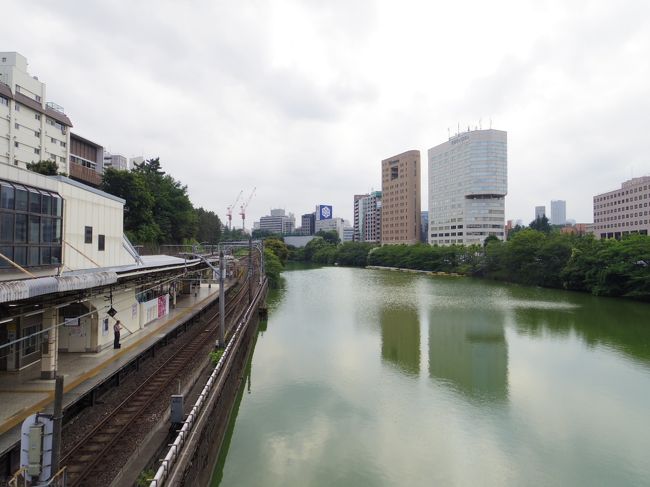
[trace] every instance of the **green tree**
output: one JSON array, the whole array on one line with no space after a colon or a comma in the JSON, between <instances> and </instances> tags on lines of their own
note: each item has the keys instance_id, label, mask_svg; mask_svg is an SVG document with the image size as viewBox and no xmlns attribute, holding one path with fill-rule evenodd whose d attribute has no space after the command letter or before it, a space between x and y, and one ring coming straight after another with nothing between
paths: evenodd
<instances>
[{"instance_id":1,"label":"green tree","mask_svg":"<svg viewBox=\"0 0 650 487\"><path fill-rule=\"evenodd\" d=\"M153 212L157 223L162 233L160 243L170 243L179 244L195 238L198 226L198 217L187 194L187 188L162 171L159 158L145 160L142 164L136 164L133 172L143 178L146 185L154 197Z\"/></svg>"},{"instance_id":2,"label":"green tree","mask_svg":"<svg viewBox=\"0 0 650 487\"><path fill-rule=\"evenodd\" d=\"M323 230L322 229L314 235L322 238L328 243L336 245L340 243L340 239L338 234L339 233L334 230L327 231Z\"/></svg>"},{"instance_id":3,"label":"green tree","mask_svg":"<svg viewBox=\"0 0 650 487\"><path fill-rule=\"evenodd\" d=\"M280 261L283 266L287 262L289 252L286 244L282 241L278 239L274 238L269 238L264 241L264 248L271 251L277 256Z\"/></svg>"},{"instance_id":4,"label":"green tree","mask_svg":"<svg viewBox=\"0 0 650 487\"><path fill-rule=\"evenodd\" d=\"M124 224L124 230L134 243L161 243L162 233L157 223L154 219L154 197L145 180L141 175L135 172L107 168L104 172L101 189L106 192L125 199Z\"/></svg>"},{"instance_id":5,"label":"green tree","mask_svg":"<svg viewBox=\"0 0 650 487\"><path fill-rule=\"evenodd\" d=\"M42 161L27 163L26 168L31 171L39 173L45 175L58 175L58 166L56 162L51 160L40 160Z\"/></svg>"},{"instance_id":6,"label":"green tree","mask_svg":"<svg viewBox=\"0 0 650 487\"><path fill-rule=\"evenodd\" d=\"M268 279L270 287L277 287L280 282L280 274L283 268L282 264L276 255L269 249L265 247L264 252L264 256L265 272Z\"/></svg>"},{"instance_id":7,"label":"green tree","mask_svg":"<svg viewBox=\"0 0 650 487\"><path fill-rule=\"evenodd\" d=\"M529 228L536 230L543 233L548 234L551 232L551 226L548 219L545 215L539 216L533 221L529 224Z\"/></svg>"},{"instance_id":8,"label":"green tree","mask_svg":"<svg viewBox=\"0 0 650 487\"><path fill-rule=\"evenodd\" d=\"M201 207L196 210L197 218L197 231L196 240L201 243L206 242L210 244L215 244L219 242L221 238L221 229L222 225L218 216L212 211L205 210Z\"/></svg>"},{"instance_id":9,"label":"green tree","mask_svg":"<svg viewBox=\"0 0 650 487\"><path fill-rule=\"evenodd\" d=\"M309 262L313 262L313 256L320 250L325 247L330 246L334 246L326 242L323 238L319 236L320 237L316 237L307 243L304 249L303 256L304 254L305 261Z\"/></svg>"},{"instance_id":10,"label":"green tree","mask_svg":"<svg viewBox=\"0 0 650 487\"><path fill-rule=\"evenodd\" d=\"M372 244L360 242L345 242L337 248L336 262L341 265L363 267L367 266L367 258L369 251L373 248Z\"/></svg>"}]
</instances>

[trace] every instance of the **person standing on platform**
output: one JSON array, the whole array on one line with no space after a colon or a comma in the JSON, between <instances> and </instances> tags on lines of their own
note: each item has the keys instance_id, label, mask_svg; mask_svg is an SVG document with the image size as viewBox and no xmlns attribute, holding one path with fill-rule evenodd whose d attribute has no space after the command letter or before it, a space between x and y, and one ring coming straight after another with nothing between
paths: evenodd
<instances>
[{"instance_id":1,"label":"person standing on platform","mask_svg":"<svg viewBox=\"0 0 650 487\"><path fill-rule=\"evenodd\" d=\"M119 320L118 319L114 325L114 349L119 349L121 348L120 339L120 331L122 327L121 325L121 321Z\"/></svg>"}]
</instances>

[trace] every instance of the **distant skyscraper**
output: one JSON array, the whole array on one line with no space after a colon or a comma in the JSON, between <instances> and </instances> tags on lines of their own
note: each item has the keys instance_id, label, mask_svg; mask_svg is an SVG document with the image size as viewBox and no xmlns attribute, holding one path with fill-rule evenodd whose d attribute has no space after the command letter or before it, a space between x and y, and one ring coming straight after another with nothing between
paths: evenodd
<instances>
[{"instance_id":1,"label":"distant skyscraper","mask_svg":"<svg viewBox=\"0 0 650 487\"><path fill-rule=\"evenodd\" d=\"M421 232L420 241L426 243L428 242L428 218L429 216L428 211L421 211Z\"/></svg>"},{"instance_id":2,"label":"distant skyscraper","mask_svg":"<svg viewBox=\"0 0 650 487\"><path fill-rule=\"evenodd\" d=\"M127 158L121 155L117 154L112 154L104 150L103 160L103 164L104 168L113 168L119 170L129 170L129 163Z\"/></svg>"},{"instance_id":3,"label":"distant skyscraper","mask_svg":"<svg viewBox=\"0 0 650 487\"><path fill-rule=\"evenodd\" d=\"M420 179L421 175L420 164L420 151L413 150L382 160L382 200L381 223L381 244L412 244L420 241L420 218L421 198Z\"/></svg>"},{"instance_id":4,"label":"distant skyscraper","mask_svg":"<svg viewBox=\"0 0 650 487\"><path fill-rule=\"evenodd\" d=\"M562 200L551 200L551 214L550 223L554 225L564 225L566 222L566 201Z\"/></svg>"},{"instance_id":5,"label":"distant skyscraper","mask_svg":"<svg viewBox=\"0 0 650 487\"><path fill-rule=\"evenodd\" d=\"M536 206L535 209L535 219L541 218L545 216L546 216L546 210L545 206Z\"/></svg>"},{"instance_id":6,"label":"distant skyscraper","mask_svg":"<svg viewBox=\"0 0 650 487\"><path fill-rule=\"evenodd\" d=\"M381 191L375 191L368 194L354 196L354 220L353 224L354 232L354 240L362 242L375 242L379 243L381 240L381 203L382 195Z\"/></svg>"},{"instance_id":7,"label":"distant skyscraper","mask_svg":"<svg viewBox=\"0 0 650 487\"><path fill-rule=\"evenodd\" d=\"M289 234L294 231L295 223L295 218L292 213L286 214L284 209L272 209L269 215L261 217L259 223L259 229L268 231L275 234Z\"/></svg>"},{"instance_id":8,"label":"distant skyscraper","mask_svg":"<svg viewBox=\"0 0 650 487\"><path fill-rule=\"evenodd\" d=\"M303 214L301 218L301 233L304 235L314 235L315 231L315 212L311 212L313 213Z\"/></svg>"},{"instance_id":9,"label":"distant skyscraper","mask_svg":"<svg viewBox=\"0 0 650 487\"><path fill-rule=\"evenodd\" d=\"M437 245L462 244L481 244L489 235L504 239L505 214L505 197L507 193L507 132L490 129L472 131L456 135L444 143L428 150L429 178L429 243Z\"/></svg>"}]
</instances>

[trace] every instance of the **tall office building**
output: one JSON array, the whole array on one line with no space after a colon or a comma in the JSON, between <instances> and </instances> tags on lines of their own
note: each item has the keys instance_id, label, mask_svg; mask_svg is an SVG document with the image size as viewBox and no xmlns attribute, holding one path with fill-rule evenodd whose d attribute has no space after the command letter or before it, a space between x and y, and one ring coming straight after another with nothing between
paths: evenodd
<instances>
[{"instance_id":1,"label":"tall office building","mask_svg":"<svg viewBox=\"0 0 650 487\"><path fill-rule=\"evenodd\" d=\"M315 212L303 214L301 218L301 233L304 235L314 235L315 231Z\"/></svg>"},{"instance_id":2,"label":"tall office building","mask_svg":"<svg viewBox=\"0 0 650 487\"><path fill-rule=\"evenodd\" d=\"M628 234L637 233L647 236L650 232L650 175L631 179L622 183L621 188L594 196L593 201L593 216L594 220L593 231L596 237L605 238L620 238Z\"/></svg>"},{"instance_id":3,"label":"tall office building","mask_svg":"<svg viewBox=\"0 0 650 487\"><path fill-rule=\"evenodd\" d=\"M550 223L554 225L562 225L566 224L566 201L562 200L551 200L551 214Z\"/></svg>"},{"instance_id":4,"label":"tall office building","mask_svg":"<svg viewBox=\"0 0 650 487\"><path fill-rule=\"evenodd\" d=\"M111 168L119 170L129 170L129 160L125 156L118 154L113 154L104 150L103 163L104 168Z\"/></svg>"},{"instance_id":5,"label":"tall office building","mask_svg":"<svg viewBox=\"0 0 650 487\"><path fill-rule=\"evenodd\" d=\"M286 214L284 209L271 209L270 215L261 217L259 223L259 229L268 231L275 234L279 234L281 235L293 233L295 226L295 218L292 213Z\"/></svg>"},{"instance_id":6,"label":"tall office building","mask_svg":"<svg viewBox=\"0 0 650 487\"><path fill-rule=\"evenodd\" d=\"M505 215L505 197L507 193L507 132L490 129L470 131L453 136L446 142L430 149L428 153L429 175L429 243L437 245L462 244L482 244L489 235L504 239Z\"/></svg>"},{"instance_id":7,"label":"tall office building","mask_svg":"<svg viewBox=\"0 0 650 487\"><path fill-rule=\"evenodd\" d=\"M382 199L381 222L381 244L414 244L420 240L420 213L421 209L420 164L420 150L411 150L386 159L382 161Z\"/></svg>"},{"instance_id":8,"label":"tall office building","mask_svg":"<svg viewBox=\"0 0 650 487\"><path fill-rule=\"evenodd\" d=\"M381 242L381 223L382 195L381 191L375 191L368 194L354 196L354 220L353 224L354 232L354 241L365 242L373 242L377 243Z\"/></svg>"},{"instance_id":9,"label":"tall office building","mask_svg":"<svg viewBox=\"0 0 650 487\"><path fill-rule=\"evenodd\" d=\"M27 72L27 61L25 57L15 52L0 52L0 162L25 168L27 163L51 160L57 163L59 171L69 173L68 161L70 141L70 128L72 124L61 106L51 102L46 103L46 85Z\"/></svg>"},{"instance_id":10,"label":"tall office building","mask_svg":"<svg viewBox=\"0 0 650 487\"><path fill-rule=\"evenodd\" d=\"M546 210L545 206L536 206L535 209L535 219L542 218L545 216L546 216Z\"/></svg>"}]
</instances>

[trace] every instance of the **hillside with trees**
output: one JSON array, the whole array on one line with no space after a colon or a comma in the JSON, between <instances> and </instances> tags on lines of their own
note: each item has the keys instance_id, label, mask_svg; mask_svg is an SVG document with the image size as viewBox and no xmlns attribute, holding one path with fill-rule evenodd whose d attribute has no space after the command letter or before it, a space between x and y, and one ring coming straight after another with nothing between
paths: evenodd
<instances>
[{"instance_id":1,"label":"hillside with trees","mask_svg":"<svg viewBox=\"0 0 650 487\"><path fill-rule=\"evenodd\" d=\"M130 171L107 168L104 173L101 189L106 192L125 199L124 228L126 234L134 244L152 244L215 243L220 241L222 227L220 219L214 212L193 206L187 193L187 187L163 171L159 158L154 158L137 165Z\"/></svg>"}]
</instances>

